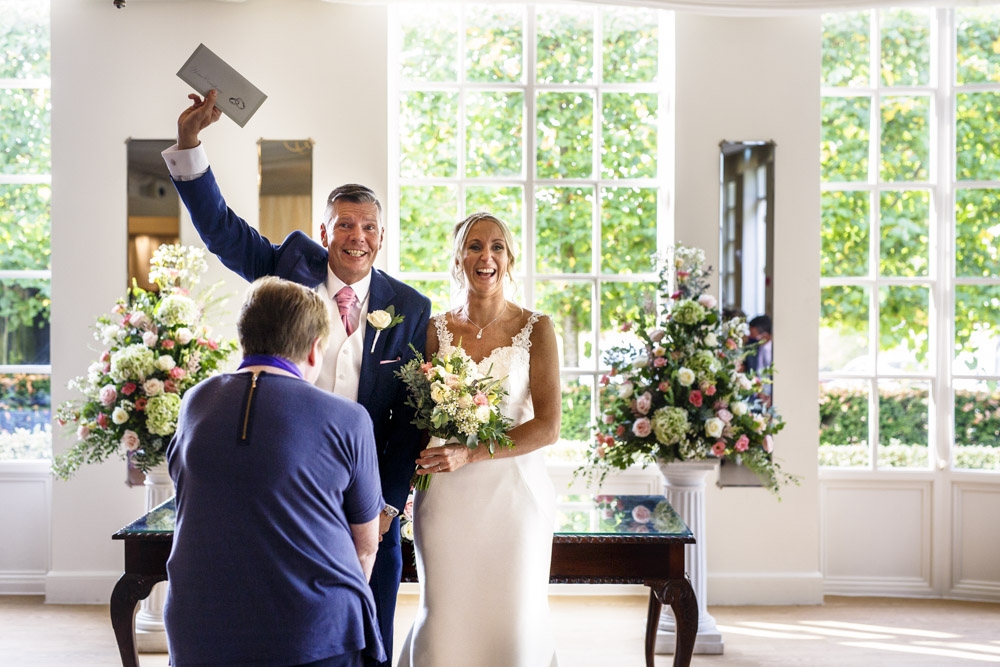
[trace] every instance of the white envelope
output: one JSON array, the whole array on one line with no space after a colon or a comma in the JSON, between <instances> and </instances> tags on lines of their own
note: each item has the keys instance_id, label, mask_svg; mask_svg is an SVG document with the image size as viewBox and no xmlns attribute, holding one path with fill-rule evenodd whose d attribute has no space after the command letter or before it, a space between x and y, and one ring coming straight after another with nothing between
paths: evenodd
<instances>
[{"instance_id":1,"label":"white envelope","mask_svg":"<svg viewBox=\"0 0 1000 667\"><path fill-rule=\"evenodd\" d=\"M203 44L200 44L177 73L180 78L190 85L203 96L213 89L218 91L216 106L242 128L267 98L265 94Z\"/></svg>"}]
</instances>

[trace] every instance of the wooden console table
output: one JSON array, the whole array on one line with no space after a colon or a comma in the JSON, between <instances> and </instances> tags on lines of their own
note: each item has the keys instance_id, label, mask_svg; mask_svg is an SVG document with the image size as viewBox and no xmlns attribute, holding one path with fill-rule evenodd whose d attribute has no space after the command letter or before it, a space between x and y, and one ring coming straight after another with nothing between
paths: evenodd
<instances>
[{"instance_id":1,"label":"wooden console table","mask_svg":"<svg viewBox=\"0 0 1000 667\"><path fill-rule=\"evenodd\" d=\"M694 591L685 573L684 546L695 541L690 531L663 496L604 496L585 496L560 517L561 524L554 535L550 583L643 584L651 588L645 638L645 659L647 667L653 667L656 634L662 605L670 605L675 617L676 641L673 667L687 667L690 663L698 628L698 607ZM112 623L124 667L138 667L139 663L135 642L134 618L138 602L148 596L154 584L166 580L166 563L172 544L175 508L174 499L170 499L114 534L111 539L123 540L125 549L125 571L113 590L110 606ZM404 581L417 581L411 543L403 542Z\"/></svg>"}]
</instances>

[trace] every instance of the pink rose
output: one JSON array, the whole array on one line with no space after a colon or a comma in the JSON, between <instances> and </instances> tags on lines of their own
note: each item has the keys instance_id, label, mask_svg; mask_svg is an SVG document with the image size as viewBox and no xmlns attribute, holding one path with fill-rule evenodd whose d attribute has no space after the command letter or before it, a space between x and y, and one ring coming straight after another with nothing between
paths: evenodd
<instances>
[{"instance_id":1,"label":"pink rose","mask_svg":"<svg viewBox=\"0 0 1000 667\"><path fill-rule=\"evenodd\" d=\"M657 368L661 368L667 365L667 361L665 357L656 357L653 361L653 366Z\"/></svg>"},{"instance_id":2,"label":"pink rose","mask_svg":"<svg viewBox=\"0 0 1000 667\"><path fill-rule=\"evenodd\" d=\"M218 349L218 344L216 341L208 339L201 339L197 342L202 346L206 346L213 351Z\"/></svg>"},{"instance_id":3,"label":"pink rose","mask_svg":"<svg viewBox=\"0 0 1000 667\"><path fill-rule=\"evenodd\" d=\"M698 303L705 308L710 310L715 308L717 304L716 299L712 295L708 294L701 294L698 299Z\"/></svg>"},{"instance_id":4,"label":"pink rose","mask_svg":"<svg viewBox=\"0 0 1000 667\"><path fill-rule=\"evenodd\" d=\"M144 397L138 397L135 402L135 409L138 411L143 411L147 403L148 399Z\"/></svg>"},{"instance_id":5,"label":"pink rose","mask_svg":"<svg viewBox=\"0 0 1000 667\"><path fill-rule=\"evenodd\" d=\"M601 377L600 382L601 386L606 386L608 385L610 381L610 377L606 374Z\"/></svg>"},{"instance_id":6,"label":"pink rose","mask_svg":"<svg viewBox=\"0 0 1000 667\"><path fill-rule=\"evenodd\" d=\"M99 399L102 405L106 407L109 407L114 404L117 398L117 391L114 385L109 384L102 387L99 391Z\"/></svg>"},{"instance_id":7,"label":"pink rose","mask_svg":"<svg viewBox=\"0 0 1000 667\"><path fill-rule=\"evenodd\" d=\"M619 425L616 430L616 434L618 438L625 434L626 430L624 426L623 425Z\"/></svg>"},{"instance_id":8,"label":"pink rose","mask_svg":"<svg viewBox=\"0 0 1000 667\"><path fill-rule=\"evenodd\" d=\"M177 393L177 388L176 384L172 379L168 379L163 382L163 388L164 392L171 393Z\"/></svg>"},{"instance_id":9,"label":"pink rose","mask_svg":"<svg viewBox=\"0 0 1000 667\"><path fill-rule=\"evenodd\" d=\"M647 523L651 520L652 514L650 509L643 505L638 505L632 509L632 517L635 522L642 524Z\"/></svg>"},{"instance_id":10,"label":"pink rose","mask_svg":"<svg viewBox=\"0 0 1000 667\"><path fill-rule=\"evenodd\" d=\"M176 366L170 370L169 373L170 376L175 379L182 379L187 375L187 371L179 366Z\"/></svg>"},{"instance_id":11,"label":"pink rose","mask_svg":"<svg viewBox=\"0 0 1000 667\"><path fill-rule=\"evenodd\" d=\"M139 448L140 442L139 437L133 430L126 430L121 439L121 445L129 452L135 451Z\"/></svg>"},{"instance_id":12,"label":"pink rose","mask_svg":"<svg viewBox=\"0 0 1000 667\"><path fill-rule=\"evenodd\" d=\"M602 416L602 422L607 425L613 424L614 420L614 415L610 413L604 413Z\"/></svg>"},{"instance_id":13,"label":"pink rose","mask_svg":"<svg viewBox=\"0 0 1000 667\"><path fill-rule=\"evenodd\" d=\"M626 332L630 331L632 327L632 323L630 322L626 322L621 325L620 329L622 332Z\"/></svg>"},{"instance_id":14,"label":"pink rose","mask_svg":"<svg viewBox=\"0 0 1000 667\"><path fill-rule=\"evenodd\" d=\"M726 444L722 441L718 441L714 443L711 449L713 455L720 458L724 456L726 448Z\"/></svg>"},{"instance_id":15,"label":"pink rose","mask_svg":"<svg viewBox=\"0 0 1000 667\"><path fill-rule=\"evenodd\" d=\"M423 372L426 376L433 368L433 364L430 362L426 362L420 365L421 372Z\"/></svg>"},{"instance_id":16,"label":"pink rose","mask_svg":"<svg viewBox=\"0 0 1000 667\"><path fill-rule=\"evenodd\" d=\"M90 429L84 425L80 425L77 429L76 433L78 440L85 440L90 434Z\"/></svg>"},{"instance_id":17,"label":"pink rose","mask_svg":"<svg viewBox=\"0 0 1000 667\"><path fill-rule=\"evenodd\" d=\"M121 392L124 396L129 396L135 392L137 388L136 384L132 382L128 382L123 385Z\"/></svg>"},{"instance_id":18,"label":"pink rose","mask_svg":"<svg viewBox=\"0 0 1000 667\"><path fill-rule=\"evenodd\" d=\"M406 518L412 520L413 515L413 511L414 501L412 497L405 503L402 514Z\"/></svg>"},{"instance_id":19,"label":"pink rose","mask_svg":"<svg viewBox=\"0 0 1000 667\"><path fill-rule=\"evenodd\" d=\"M769 453L773 452L773 439L772 435L768 434L769 435L765 435L763 442L763 448L765 452Z\"/></svg>"},{"instance_id":20,"label":"pink rose","mask_svg":"<svg viewBox=\"0 0 1000 667\"><path fill-rule=\"evenodd\" d=\"M725 347L730 350L735 350L737 347L737 343L732 339L730 338L725 341Z\"/></svg>"},{"instance_id":21,"label":"pink rose","mask_svg":"<svg viewBox=\"0 0 1000 667\"><path fill-rule=\"evenodd\" d=\"M175 341L171 339L164 339L161 344L162 348L166 349L170 349L174 348L175 344Z\"/></svg>"},{"instance_id":22,"label":"pink rose","mask_svg":"<svg viewBox=\"0 0 1000 667\"><path fill-rule=\"evenodd\" d=\"M716 392L716 386L712 384L707 384L702 388L705 396L713 396Z\"/></svg>"},{"instance_id":23,"label":"pink rose","mask_svg":"<svg viewBox=\"0 0 1000 667\"><path fill-rule=\"evenodd\" d=\"M643 415L648 414L652 403L652 395L649 391L645 392L636 399L636 409L638 413Z\"/></svg>"},{"instance_id":24,"label":"pink rose","mask_svg":"<svg viewBox=\"0 0 1000 667\"><path fill-rule=\"evenodd\" d=\"M104 362L108 362L110 359L110 352L106 350L101 354L99 361Z\"/></svg>"},{"instance_id":25,"label":"pink rose","mask_svg":"<svg viewBox=\"0 0 1000 667\"><path fill-rule=\"evenodd\" d=\"M742 434L737 440L734 444L734 449L738 452L743 452L747 450L749 446L749 439L746 434Z\"/></svg>"},{"instance_id":26,"label":"pink rose","mask_svg":"<svg viewBox=\"0 0 1000 667\"><path fill-rule=\"evenodd\" d=\"M474 404L478 406L488 406L489 402L488 396L483 392L479 391L474 395L473 400Z\"/></svg>"},{"instance_id":27,"label":"pink rose","mask_svg":"<svg viewBox=\"0 0 1000 667\"><path fill-rule=\"evenodd\" d=\"M648 436L652 431L652 427L650 419L646 417L642 417L634 422L632 429L633 433L638 437L643 438Z\"/></svg>"},{"instance_id":28,"label":"pink rose","mask_svg":"<svg viewBox=\"0 0 1000 667\"><path fill-rule=\"evenodd\" d=\"M151 331L147 331L142 334L142 338L144 345L151 348L155 346L158 340L158 337L156 333Z\"/></svg>"},{"instance_id":29,"label":"pink rose","mask_svg":"<svg viewBox=\"0 0 1000 667\"><path fill-rule=\"evenodd\" d=\"M639 525L634 525L629 528L629 532L638 533L647 533L651 531L648 526L644 524L637 524Z\"/></svg>"},{"instance_id":30,"label":"pink rose","mask_svg":"<svg viewBox=\"0 0 1000 667\"><path fill-rule=\"evenodd\" d=\"M97 417L97 424L99 428L103 429L107 429L108 425L108 418L107 414L103 413L99 413Z\"/></svg>"},{"instance_id":31,"label":"pink rose","mask_svg":"<svg viewBox=\"0 0 1000 667\"><path fill-rule=\"evenodd\" d=\"M670 384L666 381L661 381L658 386L658 390L661 392L665 392L670 388Z\"/></svg>"},{"instance_id":32,"label":"pink rose","mask_svg":"<svg viewBox=\"0 0 1000 667\"><path fill-rule=\"evenodd\" d=\"M725 409L721 409L717 411L717 417L721 420L727 424L731 422L733 418L733 414L729 410Z\"/></svg>"},{"instance_id":33,"label":"pink rose","mask_svg":"<svg viewBox=\"0 0 1000 667\"><path fill-rule=\"evenodd\" d=\"M701 407L703 402L702 393L698 390L692 390L689 395L689 402L695 407Z\"/></svg>"}]
</instances>

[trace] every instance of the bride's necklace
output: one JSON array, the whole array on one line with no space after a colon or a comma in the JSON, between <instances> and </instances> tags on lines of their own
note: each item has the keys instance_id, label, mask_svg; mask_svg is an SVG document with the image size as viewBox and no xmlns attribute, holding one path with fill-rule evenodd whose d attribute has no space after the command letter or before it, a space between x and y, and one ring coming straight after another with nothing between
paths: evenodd
<instances>
[{"instance_id":1,"label":"bride's necklace","mask_svg":"<svg viewBox=\"0 0 1000 667\"><path fill-rule=\"evenodd\" d=\"M498 320L505 312L507 304L505 302L502 310L496 317L484 326L480 326L469 317L468 307L465 308L465 314L467 319L470 324L479 329L476 338L481 339L485 328L487 328Z\"/></svg>"}]
</instances>

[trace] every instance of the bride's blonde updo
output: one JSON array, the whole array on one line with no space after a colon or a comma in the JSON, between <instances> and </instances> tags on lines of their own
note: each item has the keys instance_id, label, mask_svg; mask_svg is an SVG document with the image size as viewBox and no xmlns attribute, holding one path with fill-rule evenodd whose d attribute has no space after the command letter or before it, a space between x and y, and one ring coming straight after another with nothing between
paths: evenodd
<instances>
[{"instance_id":1,"label":"bride's blonde updo","mask_svg":"<svg viewBox=\"0 0 1000 667\"><path fill-rule=\"evenodd\" d=\"M463 290L466 286L466 281L462 263L464 248L470 229L476 222L487 221L495 223L501 231L507 249L508 261L504 278L513 286L513 268L515 264L514 243L514 237L508 225L496 216L483 210L471 214L456 225L453 233L454 245L454 261L452 265L452 275Z\"/></svg>"}]
</instances>

